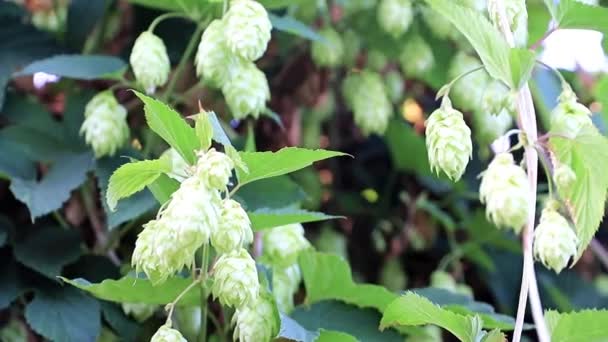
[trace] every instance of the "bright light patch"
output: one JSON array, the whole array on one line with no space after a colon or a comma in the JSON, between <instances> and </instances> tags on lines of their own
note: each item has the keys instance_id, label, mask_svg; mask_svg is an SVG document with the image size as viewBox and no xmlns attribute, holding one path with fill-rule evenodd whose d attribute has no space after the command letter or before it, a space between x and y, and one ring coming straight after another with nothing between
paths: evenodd
<instances>
[{"instance_id":1,"label":"bright light patch","mask_svg":"<svg viewBox=\"0 0 608 342\"><path fill-rule=\"evenodd\" d=\"M604 53L602 46L602 39L603 35L600 32L588 30L566 29L553 32L544 42L544 50L541 56L541 60L545 63L555 68L561 69L574 70L578 67L590 72L608 71L608 61Z\"/></svg>"},{"instance_id":2,"label":"bright light patch","mask_svg":"<svg viewBox=\"0 0 608 342\"><path fill-rule=\"evenodd\" d=\"M60 78L56 75L50 74L43 72L35 72L33 76L33 83L35 87L35 88L40 89L44 87L47 83L53 83L58 82Z\"/></svg>"}]
</instances>

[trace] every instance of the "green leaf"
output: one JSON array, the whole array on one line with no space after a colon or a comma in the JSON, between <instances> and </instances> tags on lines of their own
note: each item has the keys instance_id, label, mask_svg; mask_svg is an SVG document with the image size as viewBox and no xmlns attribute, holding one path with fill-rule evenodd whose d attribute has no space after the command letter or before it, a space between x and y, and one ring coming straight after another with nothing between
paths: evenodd
<instances>
[{"instance_id":1,"label":"green leaf","mask_svg":"<svg viewBox=\"0 0 608 342\"><path fill-rule=\"evenodd\" d=\"M128 0L129 2L146 7L167 11L176 12L181 12L189 14L196 18L204 14L206 9L211 3L218 2L217 0L181 0L177 1L157 0Z\"/></svg>"},{"instance_id":2,"label":"green leaf","mask_svg":"<svg viewBox=\"0 0 608 342\"><path fill-rule=\"evenodd\" d=\"M412 127L407 123L401 120L392 120L389 125L385 137L391 154L391 158L396 168L400 170L413 172L419 175L430 176L432 175L428 159L428 155L424 138L416 133ZM404 151L404 147L407 147L407 152Z\"/></svg>"},{"instance_id":3,"label":"green leaf","mask_svg":"<svg viewBox=\"0 0 608 342\"><path fill-rule=\"evenodd\" d=\"M194 128L188 125L181 115L162 102L154 99L136 91L134 92L144 103L145 116L149 127L179 153L190 165L194 164L196 159L195 152L200 148L199 141L196 135Z\"/></svg>"},{"instance_id":4,"label":"green leaf","mask_svg":"<svg viewBox=\"0 0 608 342\"><path fill-rule=\"evenodd\" d=\"M604 33L608 33L608 8L604 7L587 5L575 0L561 0L557 7L555 16L560 29L586 29L599 31Z\"/></svg>"},{"instance_id":5,"label":"green leaf","mask_svg":"<svg viewBox=\"0 0 608 342\"><path fill-rule=\"evenodd\" d=\"M109 179L109 183L106 198L110 210L114 211L119 200L123 198L128 197L142 190L147 186L153 183L160 175L171 171L171 166L170 162L166 157L154 160L147 160L132 162L123 165L116 170Z\"/></svg>"},{"instance_id":6,"label":"green leaf","mask_svg":"<svg viewBox=\"0 0 608 342\"><path fill-rule=\"evenodd\" d=\"M278 9L286 7L290 6L288 5L298 4L305 0L260 0L259 2L265 7L268 9Z\"/></svg>"},{"instance_id":7,"label":"green leaf","mask_svg":"<svg viewBox=\"0 0 608 342\"><path fill-rule=\"evenodd\" d=\"M434 9L449 20L461 33L465 35L481 59L488 73L494 78L501 80L515 89L512 79L509 63L510 50L508 45L501 33L495 28L483 14L475 10L456 4L452 1L448 0L426 0L431 6Z\"/></svg>"},{"instance_id":8,"label":"green leaf","mask_svg":"<svg viewBox=\"0 0 608 342\"><path fill-rule=\"evenodd\" d=\"M447 330L464 342L478 342L482 335L482 320L478 317L469 317L451 312L436 305L427 299L414 293L409 292L390 303L384 312L380 325L382 329L388 327L398 326L402 325L407 326L417 326L429 324L433 324L441 327Z\"/></svg>"},{"instance_id":9,"label":"green leaf","mask_svg":"<svg viewBox=\"0 0 608 342\"><path fill-rule=\"evenodd\" d=\"M312 41L322 40L323 39L317 32L307 25L299 21L293 17L288 15L282 17L269 13L269 17L273 27L275 29L289 33L298 36L305 38Z\"/></svg>"},{"instance_id":10,"label":"green leaf","mask_svg":"<svg viewBox=\"0 0 608 342\"><path fill-rule=\"evenodd\" d=\"M180 183L164 174L162 174L152 183L148 185L148 188L152 193L158 202L162 205L169 201L172 194L180 187Z\"/></svg>"},{"instance_id":11,"label":"green leaf","mask_svg":"<svg viewBox=\"0 0 608 342\"><path fill-rule=\"evenodd\" d=\"M249 211L247 212L252 224L252 227L254 231L295 223L302 223L313 222L332 219L343 218L340 216L335 216L329 215L319 212L313 212L292 207L287 207L280 209L260 209L253 211Z\"/></svg>"},{"instance_id":12,"label":"green leaf","mask_svg":"<svg viewBox=\"0 0 608 342\"><path fill-rule=\"evenodd\" d=\"M555 157L559 162L570 166L576 175L576 183L567 189L557 188L564 199L575 225L575 229L580 241L578 258L586 248L596 232L603 217L608 187L608 179L605 175L605 171L608 167L608 139L600 134L594 127L589 127L582 130L575 139L567 139L556 136L550 139L550 148Z\"/></svg>"},{"instance_id":13,"label":"green leaf","mask_svg":"<svg viewBox=\"0 0 608 342\"><path fill-rule=\"evenodd\" d=\"M19 145L14 143L12 140L0 135L0 155L0 178L4 177L9 179L13 178L34 179L36 175L36 165L34 161L23 153Z\"/></svg>"},{"instance_id":14,"label":"green leaf","mask_svg":"<svg viewBox=\"0 0 608 342\"><path fill-rule=\"evenodd\" d=\"M319 335L319 331L311 331L301 326L298 322L280 312L281 325L280 323L280 330L277 337L300 342L312 342L316 340Z\"/></svg>"},{"instance_id":15,"label":"green leaf","mask_svg":"<svg viewBox=\"0 0 608 342\"><path fill-rule=\"evenodd\" d=\"M74 230L66 230L53 226L48 226L40 228L34 228L28 229L25 236L17 240L14 245L14 254L16 259L23 264L48 277L53 279L61 274L62 268L66 265L76 261L82 254L80 245L82 241L78 232Z\"/></svg>"},{"instance_id":16,"label":"green leaf","mask_svg":"<svg viewBox=\"0 0 608 342\"><path fill-rule=\"evenodd\" d=\"M19 267L20 267L12 257L10 250L5 248L6 249L0 249L0 256L3 261L0 265L0 310L3 310L8 307L14 300L20 296L24 289L20 276Z\"/></svg>"},{"instance_id":17,"label":"green leaf","mask_svg":"<svg viewBox=\"0 0 608 342\"><path fill-rule=\"evenodd\" d=\"M294 147L287 147L275 152L240 152L241 157L250 170L248 174L239 169L238 173L239 185L241 186L257 180L279 176L293 172L308 166L315 162L329 158L347 155L340 152L319 149L317 150L312 150Z\"/></svg>"},{"instance_id":18,"label":"green leaf","mask_svg":"<svg viewBox=\"0 0 608 342\"><path fill-rule=\"evenodd\" d=\"M483 338L482 342L506 342L508 341L506 337L500 330L496 329L490 332Z\"/></svg>"},{"instance_id":19,"label":"green leaf","mask_svg":"<svg viewBox=\"0 0 608 342\"><path fill-rule=\"evenodd\" d=\"M301 202L306 199L307 195L298 184L291 180L289 176L284 175L265 179L248 184L240 188L233 197L242 204L247 211L255 211L259 209L279 209L289 207L298 207Z\"/></svg>"},{"instance_id":20,"label":"green leaf","mask_svg":"<svg viewBox=\"0 0 608 342\"><path fill-rule=\"evenodd\" d=\"M116 332L121 339L121 341L136 341L138 334L141 329L140 324L134 321L125 314L120 305L108 302L101 302L102 313L105 321L107 322L114 332Z\"/></svg>"},{"instance_id":21,"label":"green leaf","mask_svg":"<svg viewBox=\"0 0 608 342\"><path fill-rule=\"evenodd\" d=\"M109 2L107 1L71 0L68 6L66 36L66 41L70 47L76 50L81 50L98 21L105 15L105 10Z\"/></svg>"},{"instance_id":22,"label":"green leaf","mask_svg":"<svg viewBox=\"0 0 608 342\"><path fill-rule=\"evenodd\" d=\"M355 342L359 341L359 340L352 336L343 332L327 330L321 330L321 332L319 336L315 341L316 342Z\"/></svg>"},{"instance_id":23,"label":"green leaf","mask_svg":"<svg viewBox=\"0 0 608 342\"><path fill-rule=\"evenodd\" d=\"M63 77L86 80L103 79L118 79L123 74L127 67L126 63L117 57L100 55L59 55L33 62L17 73L14 76L32 75L38 72L43 72Z\"/></svg>"},{"instance_id":24,"label":"green leaf","mask_svg":"<svg viewBox=\"0 0 608 342\"><path fill-rule=\"evenodd\" d=\"M545 316L551 336L551 341L556 342L576 342L580 341L591 342L598 342L608 340L608 314L608 310L583 310L583 311L567 313L559 313L555 311L548 311Z\"/></svg>"},{"instance_id":25,"label":"green leaf","mask_svg":"<svg viewBox=\"0 0 608 342\"><path fill-rule=\"evenodd\" d=\"M531 76L532 71L535 63L535 53L527 49L519 48L511 48L510 51L509 60L511 75L511 84L515 86L516 89L520 89L521 87L527 83Z\"/></svg>"},{"instance_id":26,"label":"green leaf","mask_svg":"<svg viewBox=\"0 0 608 342\"><path fill-rule=\"evenodd\" d=\"M85 181L87 172L92 168L94 160L93 155L89 152L78 154L67 154L57 159L48 172L40 181L16 178L12 179L10 188L17 199L26 204L30 212L32 220L36 218L49 213L61 207L63 203L69 199L71 192Z\"/></svg>"},{"instance_id":27,"label":"green leaf","mask_svg":"<svg viewBox=\"0 0 608 342\"><path fill-rule=\"evenodd\" d=\"M30 327L35 331L49 340L53 341L72 342L96 341L101 329L101 318L99 302L74 288L55 285L36 291L35 298L25 307L25 317Z\"/></svg>"},{"instance_id":28,"label":"green leaf","mask_svg":"<svg viewBox=\"0 0 608 342\"><path fill-rule=\"evenodd\" d=\"M195 132L198 139L201 150L208 150L212 143L213 135L213 126L209 118L209 116L206 112L202 112L194 116L195 126Z\"/></svg>"}]
</instances>

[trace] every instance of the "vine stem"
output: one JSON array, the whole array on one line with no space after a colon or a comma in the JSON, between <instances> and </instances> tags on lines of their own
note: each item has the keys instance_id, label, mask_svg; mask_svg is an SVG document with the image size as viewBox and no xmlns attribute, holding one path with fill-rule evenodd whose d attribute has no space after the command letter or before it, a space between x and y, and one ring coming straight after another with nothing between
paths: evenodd
<instances>
[{"instance_id":1,"label":"vine stem","mask_svg":"<svg viewBox=\"0 0 608 342\"><path fill-rule=\"evenodd\" d=\"M515 327L513 335L513 342L517 342L521 340L527 301L529 295L532 313L539 342L550 342L550 336L544 318L534 267L534 261L532 251L533 236L535 220L537 183L538 173L538 155L534 146L527 144L525 151L527 174L532 198L530 202L528 222L523 230L522 243L524 260L523 265L521 286ZM530 90L527 82L520 90L517 98L518 124L525 133L528 141L534 143L537 139L537 127L535 111ZM498 25L510 47L515 46L513 33L511 31L504 3L503 1L496 1L499 21Z\"/></svg>"},{"instance_id":2,"label":"vine stem","mask_svg":"<svg viewBox=\"0 0 608 342\"><path fill-rule=\"evenodd\" d=\"M199 331L198 341L202 342L206 341L207 333L207 290L205 281L207 276L208 267L209 261L209 250L208 243L202 246L201 267L200 274L198 279L201 283L200 290L201 300L200 304L201 312L201 327Z\"/></svg>"}]
</instances>

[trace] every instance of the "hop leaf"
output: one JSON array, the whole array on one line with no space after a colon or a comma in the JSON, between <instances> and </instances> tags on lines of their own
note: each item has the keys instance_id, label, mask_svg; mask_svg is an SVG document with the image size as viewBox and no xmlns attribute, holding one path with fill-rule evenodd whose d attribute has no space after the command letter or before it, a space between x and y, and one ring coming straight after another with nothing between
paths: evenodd
<instances>
[{"instance_id":1,"label":"hop leaf","mask_svg":"<svg viewBox=\"0 0 608 342\"><path fill-rule=\"evenodd\" d=\"M234 166L233 160L225 154L217 151L213 147L209 151L202 151L198 153L198 159L195 172L196 177L205 184L208 188L221 190L225 190L231 177Z\"/></svg>"},{"instance_id":2,"label":"hop leaf","mask_svg":"<svg viewBox=\"0 0 608 342\"><path fill-rule=\"evenodd\" d=\"M304 236L304 230L301 224L290 224L273 228L264 232L263 240L264 252L263 250L264 255L271 264L281 267L286 267L295 263L297 260L299 253L311 246Z\"/></svg>"},{"instance_id":3,"label":"hop leaf","mask_svg":"<svg viewBox=\"0 0 608 342\"><path fill-rule=\"evenodd\" d=\"M202 35L195 58L196 68L197 75L202 78L209 85L220 88L230 80L235 74L238 58L227 48L224 34L225 26L224 21L216 19L211 22Z\"/></svg>"},{"instance_id":4,"label":"hop leaf","mask_svg":"<svg viewBox=\"0 0 608 342\"><path fill-rule=\"evenodd\" d=\"M515 42L517 46L524 47L527 45L528 35L528 29L527 25L528 17L525 0L507 0L503 2L511 31L513 32ZM488 13L491 20L496 27L499 27L499 14L497 8L497 0L490 0L487 5L488 9Z\"/></svg>"},{"instance_id":5,"label":"hop leaf","mask_svg":"<svg viewBox=\"0 0 608 342\"><path fill-rule=\"evenodd\" d=\"M480 110L481 99L489 81L489 77L485 70L480 70L470 74L456 82L449 93L453 99L457 107L467 111ZM474 70L482 65L478 59L460 51L452 60L448 73L448 77L453 79L467 72Z\"/></svg>"},{"instance_id":6,"label":"hop leaf","mask_svg":"<svg viewBox=\"0 0 608 342\"><path fill-rule=\"evenodd\" d=\"M420 77L430 71L433 67L435 62L431 47L419 36L414 36L406 42L401 52L399 59L403 73L408 76Z\"/></svg>"},{"instance_id":7,"label":"hop leaf","mask_svg":"<svg viewBox=\"0 0 608 342\"><path fill-rule=\"evenodd\" d=\"M129 134L129 128L126 120L127 114L127 110L118 103L112 92L108 90L95 95L87 104L85 108L85 119L80 130L80 134L85 136L85 140L93 149L97 158L114 155L117 150L124 145L128 138Z\"/></svg>"},{"instance_id":8,"label":"hop leaf","mask_svg":"<svg viewBox=\"0 0 608 342\"><path fill-rule=\"evenodd\" d=\"M258 118L260 113L266 109L266 102L270 97L270 92L267 80L265 74L256 67L253 63L249 62L241 61L233 78L222 87L223 92L227 103L235 119L244 119L247 115L251 115L255 118Z\"/></svg>"},{"instance_id":9,"label":"hop leaf","mask_svg":"<svg viewBox=\"0 0 608 342\"><path fill-rule=\"evenodd\" d=\"M482 203L486 204L486 214L491 221L495 223L498 227L510 227L518 234L526 222L529 215L531 193L526 174L522 168L514 164L513 156L509 153L502 153L497 155L483 174L480 189L480 198Z\"/></svg>"},{"instance_id":10,"label":"hop leaf","mask_svg":"<svg viewBox=\"0 0 608 342\"><path fill-rule=\"evenodd\" d=\"M354 119L355 122L365 135L374 133L379 134L383 134L387 128L388 122L392 113L392 106L385 89L383 81L380 75L374 72L368 71L362 71L361 73L351 75L344 81L343 90L347 104L353 109Z\"/></svg>"},{"instance_id":11,"label":"hop leaf","mask_svg":"<svg viewBox=\"0 0 608 342\"><path fill-rule=\"evenodd\" d=\"M342 40L339 34L331 27L325 27L317 33L324 39L313 41L311 51L313 60L318 66L327 67L335 67L341 64L344 54L344 48Z\"/></svg>"},{"instance_id":12,"label":"hop leaf","mask_svg":"<svg viewBox=\"0 0 608 342\"><path fill-rule=\"evenodd\" d=\"M170 70L170 62L164 42L159 37L148 31L145 31L139 35L134 44L130 57L130 63L136 79L146 90L148 94L154 93L156 88L164 85L167 81Z\"/></svg>"},{"instance_id":13,"label":"hop leaf","mask_svg":"<svg viewBox=\"0 0 608 342\"><path fill-rule=\"evenodd\" d=\"M151 338L151 342L188 342L181 334L178 330L173 329L167 325L162 325L159 329Z\"/></svg>"},{"instance_id":14,"label":"hop leaf","mask_svg":"<svg viewBox=\"0 0 608 342\"><path fill-rule=\"evenodd\" d=\"M221 304L239 309L256 302L260 289L255 261L251 257L246 250L240 249L223 255L218 260L215 264L213 270L214 278L213 280L212 291L214 298L218 298Z\"/></svg>"},{"instance_id":15,"label":"hop leaf","mask_svg":"<svg viewBox=\"0 0 608 342\"><path fill-rule=\"evenodd\" d=\"M224 18L225 22L225 34L226 44L232 53L245 59L251 61L259 59L264 53L270 40L272 26L265 8L257 2L252 0L232 0L230 7Z\"/></svg>"},{"instance_id":16,"label":"hop leaf","mask_svg":"<svg viewBox=\"0 0 608 342\"><path fill-rule=\"evenodd\" d=\"M246 213L238 202L230 199L225 199L222 203L218 229L215 230L211 236L211 242L215 249L220 253L227 253L234 250L237 250L253 241L253 233L251 229L251 223Z\"/></svg>"},{"instance_id":17,"label":"hop leaf","mask_svg":"<svg viewBox=\"0 0 608 342\"><path fill-rule=\"evenodd\" d=\"M533 248L536 259L541 261L547 268L553 269L556 273L560 273L562 269L566 267L569 259L577 254L578 239L567 220L552 208L545 208L541 216L539 224L534 233L534 244Z\"/></svg>"},{"instance_id":18,"label":"hop leaf","mask_svg":"<svg viewBox=\"0 0 608 342\"><path fill-rule=\"evenodd\" d=\"M444 98L444 104L438 109L433 112L426 123L426 143L431 169L436 172L442 171L451 179L455 181L460 179L465 170L472 153L471 131L464 121L462 113L452 108L449 98Z\"/></svg>"},{"instance_id":19,"label":"hop leaf","mask_svg":"<svg viewBox=\"0 0 608 342\"><path fill-rule=\"evenodd\" d=\"M381 0L378 6L377 13L377 19L382 29L396 38L399 37L407 31L413 20L414 12L411 0Z\"/></svg>"},{"instance_id":20,"label":"hop leaf","mask_svg":"<svg viewBox=\"0 0 608 342\"><path fill-rule=\"evenodd\" d=\"M236 323L233 338L242 342L271 342L278 332L279 328L277 317L278 313L272 299L266 293L259 296L248 305L237 309L233 318L233 323Z\"/></svg>"},{"instance_id":21,"label":"hop leaf","mask_svg":"<svg viewBox=\"0 0 608 342\"><path fill-rule=\"evenodd\" d=\"M298 288L301 281L301 272L298 264L297 263L287 267L283 267L273 268L272 287L274 296L278 307L281 312L290 313L294 307L293 297Z\"/></svg>"}]
</instances>

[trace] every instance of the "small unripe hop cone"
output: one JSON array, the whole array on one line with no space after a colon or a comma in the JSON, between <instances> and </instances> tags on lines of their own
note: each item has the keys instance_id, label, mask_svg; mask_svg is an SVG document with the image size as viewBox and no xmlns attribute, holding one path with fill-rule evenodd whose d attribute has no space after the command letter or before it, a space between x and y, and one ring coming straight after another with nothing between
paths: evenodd
<instances>
[{"instance_id":1,"label":"small unripe hop cone","mask_svg":"<svg viewBox=\"0 0 608 342\"><path fill-rule=\"evenodd\" d=\"M331 27L326 27L319 31L319 34L324 40L317 40L312 43L311 51L313 60L318 66L325 67L335 67L342 64L344 55L344 47L341 36Z\"/></svg>"},{"instance_id":2,"label":"small unripe hop cone","mask_svg":"<svg viewBox=\"0 0 608 342\"><path fill-rule=\"evenodd\" d=\"M164 85L167 81L170 70L170 62L164 42L158 37L151 32L145 30L135 41L130 57L130 63L137 82L142 85L148 94L154 93L156 88Z\"/></svg>"},{"instance_id":3,"label":"small unripe hop cone","mask_svg":"<svg viewBox=\"0 0 608 342\"><path fill-rule=\"evenodd\" d=\"M287 267L273 267L273 278L272 276L273 293L275 297L277 305L281 312L289 313L293 310L294 306L293 296L298 289L301 279L301 272L298 264L296 263Z\"/></svg>"},{"instance_id":4,"label":"small unripe hop cone","mask_svg":"<svg viewBox=\"0 0 608 342\"><path fill-rule=\"evenodd\" d=\"M253 240L253 233L251 229L251 223L245 211L238 202L230 199L225 199L222 203L218 228L211 234L211 243L218 253L226 253L237 250L246 245L250 244Z\"/></svg>"},{"instance_id":5,"label":"small unripe hop cone","mask_svg":"<svg viewBox=\"0 0 608 342\"><path fill-rule=\"evenodd\" d=\"M181 334L178 330L173 329L167 325L162 325L158 330L151 338L150 342L188 342Z\"/></svg>"},{"instance_id":6,"label":"small unripe hop cone","mask_svg":"<svg viewBox=\"0 0 608 342\"><path fill-rule=\"evenodd\" d=\"M271 297L265 293L260 295L248 305L237 309L233 317L233 321L236 325L234 330L233 339L243 342L261 342L272 341L275 336L278 332L279 327L275 318L277 313Z\"/></svg>"},{"instance_id":7,"label":"small unripe hop cone","mask_svg":"<svg viewBox=\"0 0 608 342\"><path fill-rule=\"evenodd\" d=\"M559 164L561 165L557 165L553 173L553 179L557 186L558 190L563 191L568 191L575 182L576 180L576 174L568 165L564 164Z\"/></svg>"},{"instance_id":8,"label":"small unripe hop cone","mask_svg":"<svg viewBox=\"0 0 608 342\"><path fill-rule=\"evenodd\" d=\"M214 298L218 298L221 304L232 307L240 308L253 302L259 297L259 284L257 271L255 262L246 250L241 249L223 255L218 259L213 268L213 278L212 293Z\"/></svg>"},{"instance_id":9,"label":"small unripe hop cone","mask_svg":"<svg viewBox=\"0 0 608 342\"><path fill-rule=\"evenodd\" d=\"M384 31L396 38L404 34L408 29L413 21L414 11L411 0L381 0L378 6L377 13L377 19L379 24Z\"/></svg>"},{"instance_id":10,"label":"small unripe hop cone","mask_svg":"<svg viewBox=\"0 0 608 342\"><path fill-rule=\"evenodd\" d=\"M552 208L545 208L541 216L540 221L534 233L534 243L533 248L536 259L542 262L546 267L555 271L556 273L560 273L567 265L569 260L577 254L578 238L567 220Z\"/></svg>"},{"instance_id":11,"label":"small unripe hop cone","mask_svg":"<svg viewBox=\"0 0 608 342\"><path fill-rule=\"evenodd\" d=\"M87 103L84 114L85 119L80 129L80 134L85 136L85 140L93 149L96 157L100 158L104 156L113 156L119 148L125 144L129 136L129 128L126 120L127 114L127 110L119 104L111 91L107 90L96 95Z\"/></svg>"},{"instance_id":12,"label":"small unripe hop cone","mask_svg":"<svg viewBox=\"0 0 608 342\"><path fill-rule=\"evenodd\" d=\"M229 50L224 37L225 24L224 20L216 19L205 29L200 41L195 59L197 75L202 78L208 84L219 89L230 80L235 75L238 58Z\"/></svg>"},{"instance_id":13,"label":"small unripe hop cone","mask_svg":"<svg viewBox=\"0 0 608 342\"><path fill-rule=\"evenodd\" d=\"M270 89L265 74L256 67L253 63L245 61L241 61L234 77L222 87L222 90L228 105L235 119L243 119L249 115L258 118L260 114L266 109L266 103L270 98Z\"/></svg>"},{"instance_id":14,"label":"small unripe hop cone","mask_svg":"<svg viewBox=\"0 0 608 342\"><path fill-rule=\"evenodd\" d=\"M400 65L405 76L412 77L421 77L432 69L435 63L434 55L431 48L424 39L419 36L414 36L405 43L399 57Z\"/></svg>"},{"instance_id":15,"label":"small unripe hop cone","mask_svg":"<svg viewBox=\"0 0 608 342\"><path fill-rule=\"evenodd\" d=\"M592 113L587 107L577 101L576 96L569 87L564 90L560 96L558 106L551 112L551 133L565 136L572 139L575 139L581 130L586 127L594 127L591 118Z\"/></svg>"},{"instance_id":16,"label":"small unripe hop cone","mask_svg":"<svg viewBox=\"0 0 608 342\"><path fill-rule=\"evenodd\" d=\"M259 59L264 53L270 40L272 26L265 8L257 2L252 0L232 0L229 9L224 18L225 22L225 31L224 36L226 40L226 44L232 53L245 59L251 61Z\"/></svg>"},{"instance_id":17,"label":"small unripe hop cone","mask_svg":"<svg viewBox=\"0 0 608 342\"><path fill-rule=\"evenodd\" d=\"M210 189L225 190L231 176L234 165L233 161L225 154L217 151L213 148L209 149L211 150L198 152L198 159L195 172L195 176Z\"/></svg>"},{"instance_id":18,"label":"small unripe hop cone","mask_svg":"<svg viewBox=\"0 0 608 342\"><path fill-rule=\"evenodd\" d=\"M342 91L348 106L353 110L354 120L357 125L366 136L374 133L380 135L385 133L393 109L382 79L378 73L366 70L359 73L350 75L344 81L342 87Z\"/></svg>"},{"instance_id":19,"label":"small unripe hop cone","mask_svg":"<svg viewBox=\"0 0 608 342\"><path fill-rule=\"evenodd\" d=\"M301 224L288 224L290 225L281 226L273 228L264 232L263 241L264 250L263 251L264 256L271 264L283 267L287 267L295 263L296 263L299 253L305 249L309 248L310 244L304 235L304 230Z\"/></svg>"}]
</instances>

